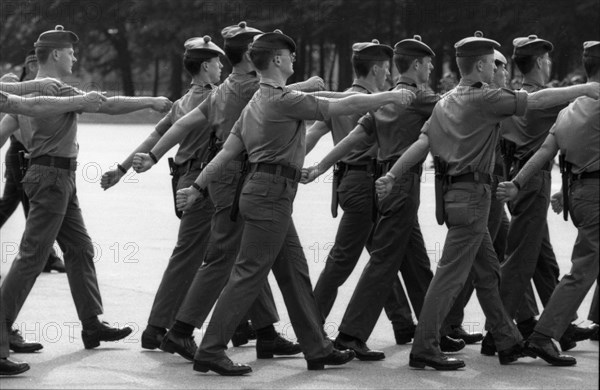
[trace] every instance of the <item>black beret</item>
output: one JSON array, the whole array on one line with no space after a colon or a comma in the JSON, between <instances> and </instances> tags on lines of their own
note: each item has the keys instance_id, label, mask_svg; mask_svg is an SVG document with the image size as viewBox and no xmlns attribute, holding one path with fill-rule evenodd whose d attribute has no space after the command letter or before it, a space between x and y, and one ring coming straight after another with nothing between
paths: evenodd
<instances>
[{"instance_id":1,"label":"black beret","mask_svg":"<svg viewBox=\"0 0 600 390\"><path fill-rule=\"evenodd\" d=\"M288 36L283 34L281 30L274 30L276 31L261 34L255 36L252 44L252 48L258 49L275 50L284 49L288 49L292 52L295 52L296 48L296 45L293 39Z\"/></svg>"},{"instance_id":2,"label":"black beret","mask_svg":"<svg viewBox=\"0 0 600 390\"><path fill-rule=\"evenodd\" d=\"M527 37L519 37L514 39L513 42L514 49L513 54L515 56L533 56L542 55L553 50L553 45L549 41L538 38L536 35L530 35Z\"/></svg>"},{"instance_id":3,"label":"black beret","mask_svg":"<svg viewBox=\"0 0 600 390\"><path fill-rule=\"evenodd\" d=\"M54 30L50 30L42 33L38 38L38 40L34 43L34 47L68 48L77 43L78 43L79 39L77 35L70 31L64 30L64 27L61 25L57 25Z\"/></svg>"},{"instance_id":4,"label":"black beret","mask_svg":"<svg viewBox=\"0 0 600 390\"><path fill-rule=\"evenodd\" d=\"M454 45L456 52L456 57L475 57L483 55L493 54L495 49L497 50L501 48L500 44L494 40L488 39L483 37L483 33L480 31L476 31L473 37L468 37L459 41Z\"/></svg>"},{"instance_id":5,"label":"black beret","mask_svg":"<svg viewBox=\"0 0 600 390\"><path fill-rule=\"evenodd\" d=\"M436 55L431 48L427 44L423 43L420 35L414 35L413 39L405 39L395 44L394 49L395 54L417 57L431 56L432 57Z\"/></svg>"}]
</instances>

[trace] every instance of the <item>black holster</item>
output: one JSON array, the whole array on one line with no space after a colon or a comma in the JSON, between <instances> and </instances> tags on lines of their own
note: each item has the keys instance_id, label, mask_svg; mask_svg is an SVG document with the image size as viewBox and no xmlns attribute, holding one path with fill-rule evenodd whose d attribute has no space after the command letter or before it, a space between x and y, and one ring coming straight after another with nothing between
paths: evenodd
<instances>
[{"instance_id":1,"label":"black holster","mask_svg":"<svg viewBox=\"0 0 600 390\"><path fill-rule=\"evenodd\" d=\"M343 173L342 164L338 162L333 165L333 172L332 189L331 210L332 218L336 218L338 214L338 208L339 202L337 190L344 172Z\"/></svg>"},{"instance_id":2,"label":"black holster","mask_svg":"<svg viewBox=\"0 0 600 390\"><path fill-rule=\"evenodd\" d=\"M444 225L445 208L444 199L445 187L447 171L447 163L441 160L440 156L434 156L433 158L435 173L435 184L436 214L436 219L439 225Z\"/></svg>"},{"instance_id":3,"label":"black holster","mask_svg":"<svg viewBox=\"0 0 600 390\"><path fill-rule=\"evenodd\" d=\"M179 171L179 165L175 163L173 158L168 158L169 169L171 177L171 183L175 212L175 214L180 220L184 212L178 210L176 204L176 196L178 184L180 179L181 175Z\"/></svg>"},{"instance_id":4,"label":"black holster","mask_svg":"<svg viewBox=\"0 0 600 390\"><path fill-rule=\"evenodd\" d=\"M237 217L239 213L239 202L241 193L244 183L246 177L248 173L250 165L248 159L248 155L244 152L243 162L242 160L240 171L240 176L237 184L233 202L232 205L230 215L230 219L233 223L237 221Z\"/></svg>"},{"instance_id":5,"label":"black holster","mask_svg":"<svg viewBox=\"0 0 600 390\"><path fill-rule=\"evenodd\" d=\"M506 180L511 180L511 169L514 161L514 157L516 149L516 144L513 142L505 139L500 140L500 149L503 162L503 175Z\"/></svg>"},{"instance_id":6,"label":"black holster","mask_svg":"<svg viewBox=\"0 0 600 390\"><path fill-rule=\"evenodd\" d=\"M563 217L566 222L568 220L569 206L570 179L572 164L565 160L566 155L561 153L559 156L559 165L562 181L563 203Z\"/></svg>"},{"instance_id":7,"label":"black holster","mask_svg":"<svg viewBox=\"0 0 600 390\"><path fill-rule=\"evenodd\" d=\"M20 174L20 182L25 177L28 167L28 162L26 156L25 158L25 153L27 153L23 150L19 150L18 153L19 170Z\"/></svg>"}]
</instances>

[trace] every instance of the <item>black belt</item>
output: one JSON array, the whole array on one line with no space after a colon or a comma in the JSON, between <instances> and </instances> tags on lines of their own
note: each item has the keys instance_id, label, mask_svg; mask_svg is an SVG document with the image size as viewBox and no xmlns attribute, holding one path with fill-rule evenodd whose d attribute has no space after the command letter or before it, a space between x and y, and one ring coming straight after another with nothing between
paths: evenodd
<instances>
[{"instance_id":1,"label":"black belt","mask_svg":"<svg viewBox=\"0 0 600 390\"><path fill-rule=\"evenodd\" d=\"M492 180L491 175L485 173L475 172L468 173L456 176L447 176L449 184L465 182L468 182L484 184L491 184Z\"/></svg>"},{"instance_id":2,"label":"black belt","mask_svg":"<svg viewBox=\"0 0 600 390\"><path fill-rule=\"evenodd\" d=\"M77 162L75 158L56 157L52 156L44 155L43 156L35 157L30 160L30 165L39 165L52 167L69 170L75 171L77 166Z\"/></svg>"},{"instance_id":3,"label":"black belt","mask_svg":"<svg viewBox=\"0 0 600 390\"><path fill-rule=\"evenodd\" d=\"M380 162L383 168L382 171L382 175L385 171L386 174L389 171L399 158L395 158L393 159L385 160ZM410 172L419 175L421 175L423 170L422 167L422 163L418 164L416 164L409 168L407 172L406 173Z\"/></svg>"},{"instance_id":4,"label":"black belt","mask_svg":"<svg viewBox=\"0 0 600 390\"><path fill-rule=\"evenodd\" d=\"M294 181L299 182L301 178L301 170L298 169L291 166L288 166L276 164L260 163L251 164L250 173L259 172L266 173L283 177Z\"/></svg>"},{"instance_id":5,"label":"black belt","mask_svg":"<svg viewBox=\"0 0 600 390\"><path fill-rule=\"evenodd\" d=\"M587 179L600 179L600 169L596 171L589 172L585 172L578 174L572 174L572 179L573 181Z\"/></svg>"}]
</instances>

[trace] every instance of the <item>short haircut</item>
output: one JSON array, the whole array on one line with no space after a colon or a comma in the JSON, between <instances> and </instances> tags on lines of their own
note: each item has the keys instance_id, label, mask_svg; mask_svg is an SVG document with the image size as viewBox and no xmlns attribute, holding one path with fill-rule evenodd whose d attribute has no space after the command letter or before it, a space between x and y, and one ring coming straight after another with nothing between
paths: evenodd
<instances>
[{"instance_id":1,"label":"short haircut","mask_svg":"<svg viewBox=\"0 0 600 390\"><path fill-rule=\"evenodd\" d=\"M355 73L357 77L366 77L374 65L382 65L386 60L381 59L377 60L367 59L360 58L360 56L353 55L351 59L352 66Z\"/></svg>"},{"instance_id":2,"label":"short haircut","mask_svg":"<svg viewBox=\"0 0 600 390\"><path fill-rule=\"evenodd\" d=\"M481 56L467 57L456 57L456 62L460 72L463 77L473 71L476 64L479 60L485 61L486 55Z\"/></svg>"},{"instance_id":3,"label":"short haircut","mask_svg":"<svg viewBox=\"0 0 600 390\"><path fill-rule=\"evenodd\" d=\"M393 59L396 66L396 67L401 74L404 73L409 70L410 67L414 60L418 60L421 64L423 61L423 57L410 56L406 55L398 54L394 54L394 55Z\"/></svg>"},{"instance_id":4,"label":"short haircut","mask_svg":"<svg viewBox=\"0 0 600 390\"><path fill-rule=\"evenodd\" d=\"M278 50L266 49L262 49L250 48L249 52L250 58L253 64L257 70L262 71L268 69L270 63L275 56Z\"/></svg>"},{"instance_id":5,"label":"short haircut","mask_svg":"<svg viewBox=\"0 0 600 390\"><path fill-rule=\"evenodd\" d=\"M248 45L241 45L238 43L233 44L229 44L225 41L224 47L224 51L232 66L236 65L242 61L244 55L248 49Z\"/></svg>"},{"instance_id":6,"label":"short haircut","mask_svg":"<svg viewBox=\"0 0 600 390\"><path fill-rule=\"evenodd\" d=\"M204 58L190 58L184 55L183 60L183 64L186 71L192 76L194 76L200 73L202 64L210 61L216 56L207 56Z\"/></svg>"},{"instance_id":7,"label":"short haircut","mask_svg":"<svg viewBox=\"0 0 600 390\"><path fill-rule=\"evenodd\" d=\"M35 54L40 64L45 64L48 60L53 50L56 50L56 48L48 47L37 47L35 50Z\"/></svg>"},{"instance_id":8,"label":"short haircut","mask_svg":"<svg viewBox=\"0 0 600 390\"><path fill-rule=\"evenodd\" d=\"M600 70L600 58L596 57L588 56L583 56L583 64L586 74L588 78L598 75L598 74Z\"/></svg>"},{"instance_id":9,"label":"short haircut","mask_svg":"<svg viewBox=\"0 0 600 390\"><path fill-rule=\"evenodd\" d=\"M524 75L529 73L534 67L537 59L542 56L520 55L513 55L512 59L519 70Z\"/></svg>"}]
</instances>

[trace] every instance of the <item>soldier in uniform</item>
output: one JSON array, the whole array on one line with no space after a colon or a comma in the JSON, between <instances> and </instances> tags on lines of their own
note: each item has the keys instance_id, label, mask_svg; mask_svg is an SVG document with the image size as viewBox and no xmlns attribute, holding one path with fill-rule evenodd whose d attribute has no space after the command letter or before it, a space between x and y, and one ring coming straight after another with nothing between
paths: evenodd
<instances>
[{"instance_id":1,"label":"soldier in uniform","mask_svg":"<svg viewBox=\"0 0 600 390\"><path fill-rule=\"evenodd\" d=\"M324 320L328 317L337 295L337 290L348 278L358 262L365 246L370 253L372 229L377 216L374 192L374 179L377 169L375 162L377 149L375 137L373 135L356 146L337 163L334 174L331 205L333 217L337 216L338 202L344 212L340 222L333 247L328 255L326 264L315 286L314 295ZM390 74L390 62L393 55L393 48L379 43L378 39L371 42L360 42L353 45L353 55L351 60L356 78L348 91L364 93L373 93L386 90L387 80ZM397 344L403 344L410 341L414 332L414 325L411 309L398 276L394 281L393 290L385 304L386 313L393 326ZM325 122L318 121L307 130L306 149L308 154L322 136L331 131L334 144L338 144L354 127L362 115L355 112L353 115L333 118Z\"/></svg>"},{"instance_id":2,"label":"soldier in uniform","mask_svg":"<svg viewBox=\"0 0 600 390\"><path fill-rule=\"evenodd\" d=\"M73 98L41 99L37 98L16 98L4 92L0 92L0 113L6 113L27 115L44 116L77 110L85 110L91 112L98 110L106 98L96 92ZM14 347L12 336L5 312L2 293L0 297L0 341L0 376L17 375L31 369L27 363L14 361L9 358L10 352ZM58 81L53 81L39 80L32 83L35 87L31 85L27 88L12 90L33 92L37 89L41 90L46 87L50 90L58 90ZM35 350L41 349L41 344L23 342L20 346L30 351L33 344ZM0 132L0 147L6 142L8 135ZM12 89L4 83L0 83L0 91L6 89Z\"/></svg>"},{"instance_id":3,"label":"soldier in uniform","mask_svg":"<svg viewBox=\"0 0 600 390\"><path fill-rule=\"evenodd\" d=\"M578 234L572 253L572 266L570 272L563 277L547 303L532 333L527 340L527 347L551 365L568 366L576 364L576 358L560 354L552 339L561 340L564 334L571 325L571 320L596 279L599 271L600 245L600 107L598 100L588 97L580 97L560 112L556 121L542 145L521 169L512 181L501 183L498 189L498 196L505 199L514 199L522 187L560 151L567 166L565 174L569 176L568 188L563 188L563 194L569 198L565 201ZM598 89L600 80L600 41L584 42L583 63L590 82Z\"/></svg>"},{"instance_id":4,"label":"soldier in uniform","mask_svg":"<svg viewBox=\"0 0 600 390\"><path fill-rule=\"evenodd\" d=\"M509 202L509 209L512 215L507 240L506 259L501 268L502 275L500 289L502 300L509 316L514 319L523 299L524 293L533 279L542 304L546 305L557 284L560 271L550 241L547 220L547 215L550 198L551 175L552 161L548 161L527 184L513 201ZM555 105L557 106L537 110L530 107L523 115L513 117L503 123L503 138L515 144L513 178L542 144L558 114L567 104ZM514 48L513 59L516 65L524 75L523 90L530 92L542 90L546 82L550 79L551 61L549 54L553 49L553 45L548 41L538 38L535 34L527 37L514 38L513 43ZM568 350L576 346L575 342L589 338L591 331L571 324L560 342L562 350ZM519 329L525 338L531 334L536 322L533 316L518 323Z\"/></svg>"},{"instance_id":5,"label":"soldier in uniform","mask_svg":"<svg viewBox=\"0 0 600 390\"><path fill-rule=\"evenodd\" d=\"M5 183L3 195L0 199L0 229L16 209L21 202L26 218L29 210L29 202L24 194L21 182L23 175L24 177L22 166L25 162L20 160L19 155L28 152L24 144L26 137L19 132L14 132L10 138L10 145L7 151L5 161L7 169L5 176ZM36 77L38 70L38 64L34 49L27 54L19 81L31 80ZM65 269L63 261L57 255L53 247L43 271L49 273L54 270L60 273L64 273ZM16 345L21 343L22 339L15 328L11 334L12 343ZM15 347L21 350L19 346Z\"/></svg>"},{"instance_id":6,"label":"soldier in uniform","mask_svg":"<svg viewBox=\"0 0 600 390\"><path fill-rule=\"evenodd\" d=\"M197 348L192 336L194 328L202 328L204 323L229 277L239 248L243 226L240 220L232 220L232 211L245 157L240 153L221 173L219 177L209 183L208 190L216 211L212 216L210 236L205 256L177 313L175 320L163 341L161 349L171 353L175 352L192 361ZM189 133L208 128L214 153L223 145L241 112L258 88L259 80L246 51L254 36L263 32L249 26L243 21L237 25L229 26L222 30L225 52L233 65L233 72L201 105L173 124L149 153L136 155L132 165L138 172L147 170L161 157L173 146ZM277 334L273 325L279 318L269 285L265 283L264 288L249 312L258 339L256 347L258 358L269 358L275 355L293 355L301 352L298 344L290 342ZM234 347L248 342L248 334L241 334L238 330L232 339ZM310 87L310 82L295 87Z\"/></svg>"},{"instance_id":7,"label":"soldier in uniform","mask_svg":"<svg viewBox=\"0 0 600 390\"><path fill-rule=\"evenodd\" d=\"M95 271L93 246L84 224L76 193L75 174L78 145L76 140L78 112L73 111L62 114L47 116L41 119L19 116L19 128L30 127L32 136L30 147L30 166L23 180L24 190L30 201L30 210L19 252L0 289L7 322L12 326L38 276L44 267L53 242L57 240L64 254L67 277L79 318L83 324L82 338L85 348L95 348L103 341L114 341L122 339L132 332L130 328L113 328L99 321L97 316L102 314L102 303ZM50 77L60 79L70 75L75 60L73 45L78 42L78 36L57 25L55 29L41 34L35 44L37 56L40 66L37 78ZM167 98L129 98L119 96L108 99L100 108L100 112L113 114L124 113L151 107L157 110L165 110L171 106ZM57 96L74 98L85 93L77 89L61 83Z\"/></svg>"},{"instance_id":8,"label":"soldier in uniform","mask_svg":"<svg viewBox=\"0 0 600 390\"><path fill-rule=\"evenodd\" d=\"M465 366L464 361L444 355L439 347L439 336L442 322L464 285L471 271L474 275L477 295L493 335L501 364L508 364L531 352L522 348L522 337L503 307L498 290L499 278L499 265L487 228L491 197L491 178L495 149L500 135L497 124L502 120L513 115L523 115L526 110L553 106L584 94L595 96L599 93L591 86L578 86L540 91L528 95L526 91L515 91L489 88L496 67L493 52L501 47L496 41L484 38L480 30L473 36L455 43L457 63L462 76L459 85L438 102L430 118L423 127L419 139L407 150L386 175L376 181L378 195L383 198L390 194L396 180L418 162L423 160L430 150L436 161L436 214L441 214L448 228L442 256L426 296L418 323L409 363L410 367L421 368L428 366L438 370L455 370Z\"/></svg>"},{"instance_id":9,"label":"soldier in uniform","mask_svg":"<svg viewBox=\"0 0 600 390\"><path fill-rule=\"evenodd\" d=\"M380 360L386 358L383 352L369 349L366 343L379 318L382 309L389 296L393 296L392 287L399 271L402 272L417 319L420 314L424 298L432 276L431 268L417 216L420 199L420 178L423 160L413 166L393 190L399 195L379 202L380 215L373 234L371 258L363 272L344 315L336 342L336 346L353 349L360 360ZM308 168L308 181L325 172L336 160L345 155L358 143L369 137L376 137L379 148L378 159L382 171L386 172L393 164L418 137L421 127L429 117L440 97L423 87L427 82L433 66L431 60L435 53L422 41L420 35L412 39L404 39L394 46L394 61L400 73L400 78L395 90L411 91L418 97L407 107L384 107L374 114L368 114L361 118L355 130L332 150L317 166ZM461 350L466 343L444 336L441 342L442 349L449 352ZM409 323L397 328L396 335L402 335L408 343L414 336L414 322Z\"/></svg>"},{"instance_id":10,"label":"soldier in uniform","mask_svg":"<svg viewBox=\"0 0 600 390\"><path fill-rule=\"evenodd\" d=\"M214 212L214 208L209 198L195 203L193 207L183 214L177 213L181 220L176 244L156 294L146 328L142 334L141 341L142 349L158 349L166 331L173 323L177 312L191 284L194 275L203 260L211 230L211 219ZM131 166L136 153L149 152L174 123L205 100L220 80L222 65L218 56L226 54L223 50L211 41L209 35L198 38L190 38L184 44L185 50L183 58L183 66L192 78L190 89L182 98L175 102L169 113L157 124L155 129L116 169L106 172L102 178L101 185L105 189L115 185ZM191 133L181 141L179 149L170 165L173 178L173 197L177 189L188 187L198 176L203 166L207 163L209 151L210 130L206 128Z\"/></svg>"},{"instance_id":11,"label":"soldier in uniform","mask_svg":"<svg viewBox=\"0 0 600 390\"><path fill-rule=\"evenodd\" d=\"M245 149L251 168L241 191L240 210L244 221L240 250L230 278L219 299L201 344L195 356L194 369L203 372L210 370L226 375L241 375L252 371L248 365L233 364L223 352L235 326L257 296L272 269L283 295L293 327L305 356L309 370L321 370L326 365L339 365L349 361L355 356L352 351L339 352L323 334L322 319L314 299L306 259L291 217L293 204L305 154L305 120L324 120L330 117L366 111L388 103L407 104L415 97L411 92L387 92L376 94L358 94L334 100L291 90L284 85L293 72L296 45L293 40L279 31L256 36L249 51L250 57L260 76L260 88L241 114L222 150L200 175L193 186L178 192L178 202L183 207L189 207L211 179L218 176L226 164Z\"/></svg>"}]
</instances>

